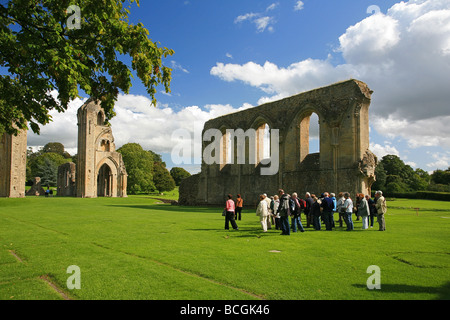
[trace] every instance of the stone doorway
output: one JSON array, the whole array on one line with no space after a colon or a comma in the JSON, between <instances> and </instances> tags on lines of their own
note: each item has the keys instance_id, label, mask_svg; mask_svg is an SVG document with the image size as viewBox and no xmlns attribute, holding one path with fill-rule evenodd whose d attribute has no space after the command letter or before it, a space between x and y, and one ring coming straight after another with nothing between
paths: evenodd
<instances>
[{"instance_id":1,"label":"stone doorway","mask_svg":"<svg viewBox=\"0 0 450 320\"><path fill-rule=\"evenodd\" d=\"M103 164L99 170L99 172L97 178L97 196L100 197L111 197L112 195L112 175L110 167L106 164Z\"/></svg>"}]
</instances>

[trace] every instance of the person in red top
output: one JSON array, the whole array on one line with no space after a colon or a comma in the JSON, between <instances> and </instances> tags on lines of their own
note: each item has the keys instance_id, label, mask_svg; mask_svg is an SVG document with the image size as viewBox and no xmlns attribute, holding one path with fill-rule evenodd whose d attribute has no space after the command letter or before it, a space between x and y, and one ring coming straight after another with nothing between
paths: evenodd
<instances>
[{"instance_id":1,"label":"person in red top","mask_svg":"<svg viewBox=\"0 0 450 320\"><path fill-rule=\"evenodd\" d=\"M235 219L237 220L241 220L241 216L243 205L243 200L240 194L237 195L236 206L236 211L235 209L236 214Z\"/></svg>"},{"instance_id":2,"label":"person in red top","mask_svg":"<svg viewBox=\"0 0 450 320\"><path fill-rule=\"evenodd\" d=\"M234 230L238 230L238 227L236 223L234 218L235 214L235 204L233 200L232 199L232 195L230 194L228 195L228 199L226 202L226 206L225 225L225 229L228 230L229 230L229 224L231 221L231 224Z\"/></svg>"}]
</instances>

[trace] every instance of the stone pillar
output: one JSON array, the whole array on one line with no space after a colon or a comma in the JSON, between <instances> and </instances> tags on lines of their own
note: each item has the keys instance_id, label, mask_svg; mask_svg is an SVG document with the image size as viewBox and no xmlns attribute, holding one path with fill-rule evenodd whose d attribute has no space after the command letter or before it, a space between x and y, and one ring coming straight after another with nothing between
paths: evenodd
<instances>
[{"instance_id":1,"label":"stone pillar","mask_svg":"<svg viewBox=\"0 0 450 320\"><path fill-rule=\"evenodd\" d=\"M0 197L19 198L25 197L26 169L27 147L27 131L22 129L17 136L11 135L4 133L0 139Z\"/></svg>"}]
</instances>

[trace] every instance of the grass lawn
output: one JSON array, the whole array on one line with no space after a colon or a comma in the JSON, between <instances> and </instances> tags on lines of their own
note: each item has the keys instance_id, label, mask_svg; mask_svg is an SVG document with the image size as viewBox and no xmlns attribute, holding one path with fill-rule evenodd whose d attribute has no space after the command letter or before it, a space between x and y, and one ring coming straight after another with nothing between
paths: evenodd
<instances>
[{"instance_id":1,"label":"grass lawn","mask_svg":"<svg viewBox=\"0 0 450 320\"><path fill-rule=\"evenodd\" d=\"M379 232L376 222L373 229L361 230L361 221L355 221L355 231L348 232L338 227L333 232L308 230L304 233L293 233L288 238L275 229L263 234L253 208L244 210L242 221L238 221L239 231L225 231L221 208L200 208L171 206L149 196L142 196L123 198L103 198L95 199L28 197L24 199L0 199L0 299L63 299L64 295L72 299L219 300L238 300L261 299L277 300L318 299L450 299L450 203L424 200L390 200L386 219L387 231ZM368 277L367 268L372 265L380 266L381 273L381 290L368 290L366 284ZM69 290L66 285L68 277L67 267L77 265L81 272L81 289ZM420 208L418 216L414 208Z\"/></svg>"}]
</instances>

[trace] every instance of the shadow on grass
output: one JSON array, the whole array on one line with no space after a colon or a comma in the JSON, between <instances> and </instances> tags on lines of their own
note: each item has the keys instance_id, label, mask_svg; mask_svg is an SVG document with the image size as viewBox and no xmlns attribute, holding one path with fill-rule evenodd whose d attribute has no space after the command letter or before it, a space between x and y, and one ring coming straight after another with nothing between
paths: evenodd
<instances>
[{"instance_id":1,"label":"shadow on grass","mask_svg":"<svg viewBox=\"0 0 450 320\"><path fill-rule=\"evenodd\" d=\"M447 282L446 284L440 287L431 287L411 285L399 284L381 284L381 290L372 290L375 291L397 293L416 293L421 294L419 293L437 294L438 296L436 300L450 300L450 282ZM368 290L367 286L359 284L354 284L355 287Z\"/></svg>"}]
</instances>

